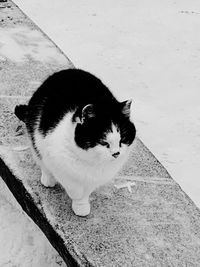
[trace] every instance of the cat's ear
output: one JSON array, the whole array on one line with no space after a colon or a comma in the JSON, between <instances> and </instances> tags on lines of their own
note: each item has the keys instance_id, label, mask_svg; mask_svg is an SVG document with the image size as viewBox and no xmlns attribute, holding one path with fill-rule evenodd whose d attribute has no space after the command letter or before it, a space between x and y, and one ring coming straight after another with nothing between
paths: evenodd
<instances>
[{"instance_id":1,"label":"cat's ear","mask_svg":"<svg viewBox=\"0 0 200 267\"><path fill-rule=\"evenodd\" d=\"M130 117L131 109L132 99L125 101L121 103L122 109L121 110L124 115L129 118Z\"/></svg>"},{"instance_id":2,"label":"cat's ear","mask_svg":"<svg viewBox=\"0 0 200 267\"><path fill-rule=\"evenodd\" d=\"M91 118L94 118L95 116L94 106L91 104L89 104L85 106L82 110L81 123L83 123L87 120Z\"/></svg>"}]
</instances>

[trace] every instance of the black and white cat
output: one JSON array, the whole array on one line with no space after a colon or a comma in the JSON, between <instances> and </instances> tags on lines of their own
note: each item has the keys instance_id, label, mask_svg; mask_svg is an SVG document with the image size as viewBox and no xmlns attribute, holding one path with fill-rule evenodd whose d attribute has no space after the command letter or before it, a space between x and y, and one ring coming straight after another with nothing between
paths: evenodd
<instances>
[{"instance_id":1,"label":"black and white cat","mask_svg":"<svg viewBox=\"0 0 200 267\"><path fill-rule=\"evenodd\" d=\"M64 187L67 193L72 200L72 208L75 214L81 216L87 216L90 212L89 196L93 190L111 180L121 167L127 158L132 144L135 138L136 131L133 123L130 119L130 111L131 101L118 102L108 88L97 78L93 75L85 71L78 69L67 69L56 73L49 77L35 92L27 105L22 105L16 106L15 111L16 116L21 120L25 122L28 134L31 140L34 155L41 168L41 183L47 187L53 187L57 181Z\"/></svg>"}]
</instances>

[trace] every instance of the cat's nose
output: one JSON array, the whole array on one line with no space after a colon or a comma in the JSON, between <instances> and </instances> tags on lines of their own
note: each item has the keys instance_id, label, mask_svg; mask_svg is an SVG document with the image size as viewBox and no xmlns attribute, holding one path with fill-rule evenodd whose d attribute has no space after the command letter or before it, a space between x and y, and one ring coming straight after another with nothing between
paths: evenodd
<instances>
[{"instance_id":1,"label":"cat's nose","mask_svg":"<svg viewBox=\"0 0 200 267\"><path fill-rule=\"evenodd\" d=\"M112 156L115 158L117 158L120 154L119 150L118 152L113 153Z\"/></svg>"}]
</instances>

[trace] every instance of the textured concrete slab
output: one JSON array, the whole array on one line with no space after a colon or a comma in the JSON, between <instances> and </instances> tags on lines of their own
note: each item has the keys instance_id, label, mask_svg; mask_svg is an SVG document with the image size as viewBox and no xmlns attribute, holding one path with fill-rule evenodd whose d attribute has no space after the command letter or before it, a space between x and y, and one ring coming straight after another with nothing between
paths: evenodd
<instances>
[{"instance_id":1,"label":"textured concrete slab","mask_svg":"<svg viewBox=\"0 0 200 267\"><path fill-rule=\"evenodd\" d=\"M12 97L16 96L21 97L30 96L33 92L41 83L45 78L54 72L68 67L68 68L73 66L71 62L66 57L45 34L38 29L34 23L29 20L11 1L0 1L0 8L1 13L0 20L0 89L1 95L12 96Z\"/></svg>"},{"instance_id":2,"label":"textured concrete slab","mask_svg":"<svg viewBox=\"0 0 200 267\"><path fill-rule=\"evenodd\" d=\"M29 149L22 150L23 146L28 146L28 141L25 136L25 126L17 120L13 113L14 106L18 103L26 102L31 94L48 75L59 69L73 67L71 63L51 41L10 1L0 1L0 6L4 16L0 30L0 114L0 125L1 129L0 136L0 175L24 210L41 229L66 262L67 266L100 266L104 267L129 266L139 267L144 266L200 266L200 212L194 204L175 182L164 168L152 154L137 137L134 148L127 163L113 181L92 193L90 198L92 207L91 214L84 218L76 217L71 209L71 201L60 184L49 190L40 184L40 171L34 162ZM7 48L12 44L11 50Z\"/></svg>"}]
</instances>

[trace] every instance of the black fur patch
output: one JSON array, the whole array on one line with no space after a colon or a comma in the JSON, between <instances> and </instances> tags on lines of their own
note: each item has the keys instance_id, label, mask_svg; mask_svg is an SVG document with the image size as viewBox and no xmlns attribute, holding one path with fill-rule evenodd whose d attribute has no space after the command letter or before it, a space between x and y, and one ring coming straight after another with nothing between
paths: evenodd
<instances>
[{"instance_id":1,"label":"black fur patch","mask_svg":"<svg viewBox=\"0 0 200 267\"><path fill-rule=\"evenodd\" d=\"M15 107L15 111L14 112L17 117L22 121L25 122L27 117L28 110L28 106L26 105L18 105Z\"/></svg>"},{"instance_id":2,"label":"black fur patch","mask_svg":"<svg viewBox=\"0 0 200 267\"><path fill-rule=\"evenodd\" d=\"M102 139L113 123L119 128L122 142L127 144L131 144L135 137L135 128L132 122L130 122L128 117L123 114L121 103L119 103L107 87L95 76L85 71L77 69L68 69L55 73L48 78L44 82L33 95L26 108L20 108L16 107L16 113L23 121L22 109L26 109L26 124L28 132L32 137L37 124L39 123L39 131L45 136L56 127L56 126L69 111L74 112L73 122L77 121L76 119L81 117L83 108L88 104L92 104L95 112L95 116L87 120L83 123L78 124L75 131L75 140L78 146L84 149L87 149L94 146Z\"/></svg>"},{"instance_id":3,"label":"black fur patch","mask_svg":"<svg viewBox=\"0 0 200 267\"><path fill-rule=\"evenodd\" d=\"M104 139L107 132L111 131L112 125L113 123L117 127L120 133L121 138L121 142L128 145L132 144L136 134L136 130L134 125L121 111L121 104L111 101L110 103L100 103L96 105L96 112L95 110L96 116L90 119L82 124L78 124L75 130L75 140L78 146L84 149L88 149L93 147L100 143Z\"/></svg>"}]
</instances>

